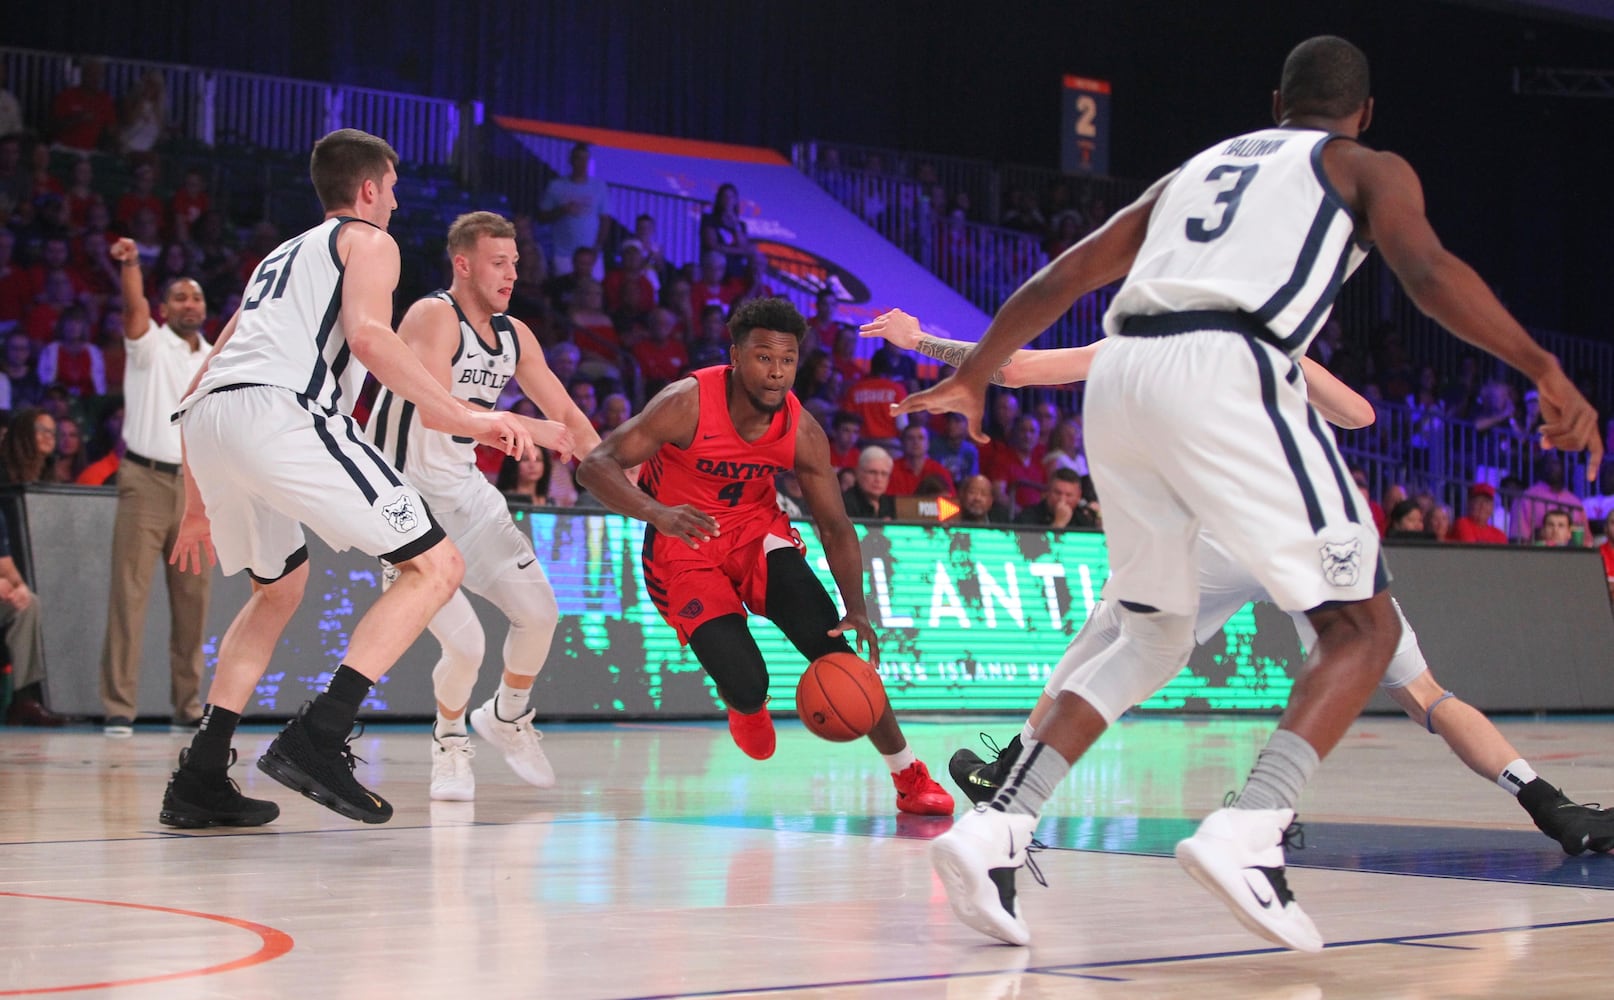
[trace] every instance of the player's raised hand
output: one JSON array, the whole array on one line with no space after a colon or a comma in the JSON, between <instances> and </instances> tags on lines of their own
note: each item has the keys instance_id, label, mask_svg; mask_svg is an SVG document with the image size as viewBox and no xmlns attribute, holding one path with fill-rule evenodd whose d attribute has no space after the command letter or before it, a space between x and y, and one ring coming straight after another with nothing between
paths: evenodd
<instances>
[{"instance_id":1,"label":"player's raised hand","mask_svg":"<svg viewBox=\"0 0 1614 1000\"><path fill-rule=\"evenodd\" d=\"M1596 411L1561 370L1556 368L1536 384L1542 420L1540 431L1543 442L1550 447L1570 451L1586 450L1589 454L1586 471L1588 481L1595 481L1599 473L1604 451Z\"/></svg>"},{"instance_id":2,"label":"player's raised hand","mask_svg":"<svg viewBox=\"0 0 1614 1000\"><path fill-rule=\"evenodd\" d=\"M531 428L533 441L539 446L555 453L561 463L570 462L576 447L575 439L570 430L565 424L556 421L544 420L531 420L529 426Z\"/></svg>"},{"instance_id":3,"label":"player's raised hand","mask_svg":"<svg viewBox=\"0 0 1614 1000\"><path fill-rule=\"evenodd\" d=\"M982 429L985 400L984 388L976 388L959 381L955 375L944 379L932 387L912 394L892 406L892 415L899 415L923 412L941 414L956 412L966 416L969 436L978 445L985 445L989 439Z\"/></svg>"},{"instance_id":4,"label":"player's raised hand","mask_svg":"<svg viewBox=\"0 0 1614 1000\"><path fill-rule=\"evenodd\" d=\"M858 328L859 336L864 338L879 337L888 341L898 348L911 351L917 349L921 336L919 322L917 318L899 309L891 309Z\"/></svg>"},{"instance_id":5,"label":"player's raised hand","mask_svg":"<svg viewBox=\"0 0 1614 1000\"><path fill-rule=\"evenodd\" d=\"M651 523L662 534L681 539L692 548L698 548L701 543L719 537L719 523L708 514L690 505L681 505L676 507L663 507L651 518Z\"/></svg>"},{"instance_id":6,"label":"player's raised hand","mask_svg":"<svg viewBox=\"0 0 1614 1000\"><path fill-rule=\"evenodd\" d=\"M519 459L534 445L532 436L523 424L523 418L506 411L485 411L475 412L467 410L464 415L468 423L469 436L475 440Z\"/></svg>"},{"instance_id":7,"label":"player's raised hand","mask_svg":"<svg viewBox=\"0 0 1614 1000\"><path fill-rule=\"evenodd\" d=\"M873 666L878 667L879 661L879 654L877 636L865 614L857 613L850 613L826 634L832 637L841 637L849 630L854 631L856 636L855 647L863 653L865 659Z\"/></svg>"},{"instance_id":8,"label":"player's raised hand","mask_svg":"<svg viewBox=\"0 0 1614 1000\"><path fill-rule=\"evenodd\" d=\"M120 262L136 258L138 254L138 249L134 240L124 236L110 245L107 252L109 257L114 260Z\"/></svg>"}]
</instances>

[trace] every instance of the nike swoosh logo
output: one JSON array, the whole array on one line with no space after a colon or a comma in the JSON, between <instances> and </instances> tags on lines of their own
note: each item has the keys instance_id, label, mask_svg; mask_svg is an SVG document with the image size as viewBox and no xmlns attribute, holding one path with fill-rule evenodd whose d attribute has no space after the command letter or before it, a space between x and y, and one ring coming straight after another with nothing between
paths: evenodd
<instances>
[{"instance_id":1,"label":"nike swoosh logo","mask_svg":"<svg viewBox=\"0 0 1614 1000\"><path fill-rule=\"evenodd\" d=\"M985 787L996 787L995 783L988 779L984 778L977 773L970 773L968 776L968 781L973 784L979 785Z\"/></svg>"},{"instance_id":2,"label":"nike swoosh logo","mask_svg":"<svg viewBox=\"0 0 1614 1000\"><path fill-rule=\"evenodd\" d=\"M482 357L483 355L479 353L470 353L463 355L463 360L474 360Z\"/></svg>"},{"instance_id":3,"label":"nike swoosh logo","mask_svg":"<svg viewBox=\"0 0 1614 1000\"><path fill-rule=\"evenodd\" d=\"M714 433L709 433L702 436L702 440L708 440L719 437L722 435Z\"/></svg>"},{"instance_id":4,"label":"nike swoosh logo","mask_svg":"<svg viewBox=\"0 0 1614 1000\"><path fill-rule=\"evenodd\" d=\"M523 569L533 564L536 560L534 558L517 564L517 569Z\"/></svg>"},{"instance_id":5,"label":"nike swoosh logo","mask_svg":"<svg viewBox=\"0 0 1614 1000\"><path fill-rule=\"evenodd\" d=\"M1274 901L1273 897L1265 897L1246 879L1246 886L1249 890L1251 894L1264 909L1271 909Z\"/></svg>"}]
</instances>

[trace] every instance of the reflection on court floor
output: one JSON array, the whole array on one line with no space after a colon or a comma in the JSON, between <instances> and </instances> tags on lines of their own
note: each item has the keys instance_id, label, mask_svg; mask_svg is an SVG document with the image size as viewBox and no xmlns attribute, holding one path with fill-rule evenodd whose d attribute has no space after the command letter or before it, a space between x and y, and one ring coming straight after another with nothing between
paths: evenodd
<instances>
[{"instance_id":1,"label":"reflection on court floor","mask_svg":"<svg viewBox=\"0 0 1614 1000\"><path fill-rule=\"evenodd\" d=\"M452 993L592 998L728 996L871 998L1595 996L1614 905L1614 856L1564 857L1504 792L1467 772L1437 740L1398 718L1360 722L1325 765L1302 803L1307 847L1292 854L1290 883L1332 946L1319 957L1277 952L1246 933L1166 855L1243 778L1273 720L1125 720L1074 771L1039 830L1048 889L1022 879L1021 900L1035 939L1028 950L994 946L955 922L929 869L926 843L951 821L899 815L879 757L865 744L829 745L784 722L777 756L760 764L742 756L718 724L553 725L544 738L561 785L541 792L519 783L491 748L477 756L477 802L428 803L425 726L376 726L355 744L367 777L398 806L396 819L380 828L355 825L289 794L247 765L234 771L247 793L279 800L283 818L259 831L169 831L155 823L158 801L182 739L157 728L117 742L86 729L45 734L0 729L0 996L95 989L125 998L338 996L437 997ZM1504 732L1542 773L1578 799L1614 798L1614 722L1503 722ZM905 723L916 750L940 774L952 749L1013 734L1015 719ZM252 762L274 730L250 727L237 745Z\"/></svg>"}]
</instances>

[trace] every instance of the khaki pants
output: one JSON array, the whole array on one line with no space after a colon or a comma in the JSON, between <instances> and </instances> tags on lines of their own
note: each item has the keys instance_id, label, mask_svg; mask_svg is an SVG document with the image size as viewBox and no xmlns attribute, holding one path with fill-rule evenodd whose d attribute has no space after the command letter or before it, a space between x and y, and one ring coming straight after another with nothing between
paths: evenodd
<instances>
[{"instance_id":1,"label":"khaki pants","mask_svg":"<svg viewBox=\"0 0 1614 1000\"><path fill-rule=\"evenodd\" d=\"M6 646L10 650L13 672L13 688L19 690L44 680L40 602L36 593L25 610L18 611L9 603L0 602L0 629L4 629Z\"/></svg>"},{"instance_id":2,"label":"khaki pants","mask_svg":"<svg viewBox=\"0 0 1614 1000\"><path fill-rule=\"evenodd\" d=\"M112 547L107 631L103 650L101 693L107 716L136 717L145 620L154 566L163 565L170 603L170 660L173 719L185 723L201 716L202 651L212 574L179 573L167 560L176 538L185 503L181 475L163 473L126 461L119 466L119 495Z\"/></svg>"}]
</instances>

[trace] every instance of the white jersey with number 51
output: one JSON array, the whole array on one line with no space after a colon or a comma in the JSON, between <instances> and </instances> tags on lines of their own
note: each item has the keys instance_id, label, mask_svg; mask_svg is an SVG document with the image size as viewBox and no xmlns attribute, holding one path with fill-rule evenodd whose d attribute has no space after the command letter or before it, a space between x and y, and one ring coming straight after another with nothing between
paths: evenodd
<instances>
[{"instance_id":1,"label":"white jersey with number 51","mask_svg":"<svg viewBox=\"0 0 1614 1000\"><path fill-rule=\"evenodd\" d=\"M1167 184L1152 211L1145 238L1129 274L1105 318L1106 333L1115 336L1128 316L1205 311L1244 313L1271 334L1261 337L1297 359L1326 319L1342 283L1365 257L1368 248L1356 243L1352 212L1327 178L1322 165L1323 149L1338 136L1316 130L1270 128L1223 141L1191 158Z\"/></svg>"}]
</instances>

